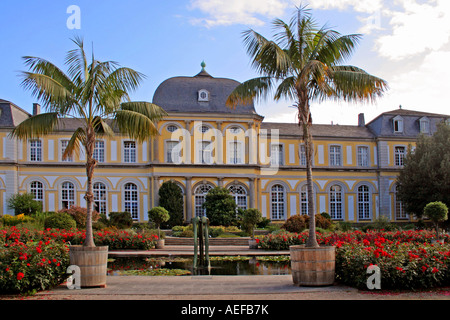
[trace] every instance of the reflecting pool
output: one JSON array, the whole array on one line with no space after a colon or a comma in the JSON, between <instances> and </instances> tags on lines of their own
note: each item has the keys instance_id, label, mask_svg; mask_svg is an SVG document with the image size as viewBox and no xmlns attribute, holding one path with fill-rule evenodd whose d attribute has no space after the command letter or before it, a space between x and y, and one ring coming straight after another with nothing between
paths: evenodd
<instances>
[{"instance_id":1,"label":"reflecting pool","mask_svg":"<svg viewBox=\"0 0 450 320\"><path fill-rule=\"evenodd\" d=\"M112 276L119 275L287 275L291 274L290 263L289 256L258 256L254 257L242 256L213 257L210 258L210 268L193 268L193 258L173 257L146 258L140 257L115 257L108 260L108 275Z\"/></svg>"}]
</instances>

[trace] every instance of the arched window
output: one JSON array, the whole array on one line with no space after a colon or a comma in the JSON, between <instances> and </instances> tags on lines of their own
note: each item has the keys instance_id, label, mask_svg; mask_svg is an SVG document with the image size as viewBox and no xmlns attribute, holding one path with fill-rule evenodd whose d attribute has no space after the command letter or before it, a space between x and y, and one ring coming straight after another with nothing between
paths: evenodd
<instances>
[{"instance_id":1,"label":"arched window","mask_svg":"<svg viewBox=\"0 0 450 320\"><path fill-rule=\"evenodd\" d=\"M271 189L271 209L272 211L271 216L272 220L283 220L285 217L285 199L284 188L282 185L276 184L278 185L274 185Z\"/></svg>"},{"instance_id":2,"label":"arched window","mask_svg":"<svg viewBox=\"0 0 450 320\"><path fill-rule=\"evenodd\" d=\"M98 212L102 214L106 214L107 210L106 209L107 198L106 193L106 185L100 182L96 182L93 186L94 200L94 209Z\"/></svg>"},{"instance_id":3,"label":"arched window","mask_svg":"<svg viewBox=\"0 0 450 320\"><path fill-rule=\"evenodd\" d=\"M41 204L41 209L43 209L43 198L44 200L43 193L43 185L41 182L37 181L33 181L30 185L30 193L34 195L34 200L39 201Z\"/></svg>"},{"instance_id":4,"label":"arched window","mask_svg":"<svg viewBox=\"0 0 450 320\"><path fill-rule=\"evenodd\" d=\"M307 215L308 213L308 198L307 185L305 185L301 188L300 195L300 214Z\"/></svg>"},{"instance_id":5,"label":"arched window","mask_svg":"<svg viewBox=\"0 0 450 320\"><path fill-rule=\"evenodd\" d=\"M34 200L42 202L43 200L43 185L41 182L37 181L33 181L30 185L30 193L34 195Z\"/></svg>"},{"instance_id":6,"label":"arched window","mask_svg":"<svg viewBox=\"0 0 450 320\"><path fill-rule=\"evenodd\" d=\"M207 184L201 184L196 188L194 193L195 195L195 216L197 217L201 217L206 215L205 209L201 206L205 201L205 197L208 192L213 188L211 185Z\"/></svg>"},{"instance_id":7,"label":"arched window","mask_svg":"<svg viewBox=\"0 0 450 320\"><path fill-rule=\"evenodd\" d=\"M343 219L343 214L342 207L343 209L342 201L343 197L342 196L342 187L338 185L334 185L330 187L329 195L330 197L329 203L330 209L330 215L332 219L341 220Z\"/></svg>"},{"instance_id":8,"label":"arched window","mask_svg":"<svg viewBox=\"0 0 450 320\"><path fill-rule=\"evenodd\" d=\"M400 220L409 218L407 216L407 214L403 203L398 197L398 190L399 186L397 185L396 184L394 196L395 210L395 215L396 219Z\"/></svg>"},{"instance_id":9,"label":"arched window","mask_svg":"<svg viewBox=\"0 0 450 320\"><path fill-rule=\"evenodd\" d=\"M365 185L362 185L358 187L357 196L357 202L358 218L361 220L365 220L370 219L370 194L369 187Z\"/></svg>"},{"instance_id":10,"label":"arched window","mask_svg":"<svg viewBox=\"0 0 450 320\"><path fill-rule=\"evenodd\" d=\"M233 197L237 206L237 209L241 209L246 210L247 208L247 192L245 188L243 186L239 185L231 185L228 189Z\"/></svg>"},{"instance_id":11,"label":"arched window","mask_svg":"<svg viewBox=\"0 0 450 320\"><path fill-rule=\"evenodd\" d=\"M132 219L138 219L139 217L138 194L138 190L137 186L133 183L127 183L124 187L124 211L131 213Z\"/></svg>"},{"instance_id":12,"label":"arched window","mask_svg":"<svg viewBox=\"0 0 450 320\"><path fill-rule=\"evenodd\" d=\"M61 189L61 201L62 207L63 209L67 209L74 205L75 205L75 188L73 183L67 181L62 184Z\"/></svg>"}]
</instances>

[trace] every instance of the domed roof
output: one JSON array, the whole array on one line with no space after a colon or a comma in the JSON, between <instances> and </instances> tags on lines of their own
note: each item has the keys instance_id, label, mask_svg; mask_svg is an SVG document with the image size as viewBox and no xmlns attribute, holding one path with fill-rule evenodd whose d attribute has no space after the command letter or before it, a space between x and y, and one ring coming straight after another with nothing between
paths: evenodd
<instances>
[{"instance_id":1,"label":"domed roof","mask_svg":"<svg viewBox=\"0 0 450 320\"><path fill-rule=\"evenodd\" d=\"M253 103L246 105L238 105L236 109L228 108L225 103L230 94L240 83L231 79L213 77L205 71L205 65L202 61L202 69L198 74L193 77L180 76L167 79L158 86L153 97L153 103L163 108L166 112L197 113L213 113L256 114Z\"/></svg>"}]
</instances>

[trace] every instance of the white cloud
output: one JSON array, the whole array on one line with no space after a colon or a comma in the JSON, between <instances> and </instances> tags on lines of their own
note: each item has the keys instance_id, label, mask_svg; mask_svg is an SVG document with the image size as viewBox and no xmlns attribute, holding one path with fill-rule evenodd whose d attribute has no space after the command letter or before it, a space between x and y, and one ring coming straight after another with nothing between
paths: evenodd
<instances>
[{"instance_id":1,"label":"white cloud","mask_svg":"<svg viewBox=\"0 0 450 320\"><path fill-rule=\"evenodd\" d=\"M191 22L195 24L201 24L207 27L219 26L220 25L226 26L234 24L257 25L264 25L262 18L275 18L283 15L285 10L290 5L284 0L191 0L190 9L198 9L209 16L206 18L202 18L192 19Z\"/></svg>"},{"instance_id":2,"label":"white cloud","mask_svg":"<svg viewBox=\"0 0 450 320\"><path fill-rule=\"evenodd\" d=\"M438 50L449 41L450 31L450 1L446 0L435 0L424 3L419 3L413 0L398 0L397 2L401 9L391 9L385 11L390 18L391 33L379 37L377 41L377 49L381 56L394 60L398 60L426 52L428 50Z\"/></svg>"},{"instance_id":3,"label":"white cloud","mask_svg":"<svg viewBox=\"0 0 450 320\"><path fill-rule=\"evenodd\" d=\"M383 5L381 0L340 0L338 1L334 0L313 0L308 6L309 8L327 10L334 10L332 9L344 10L351 9L359 13L369 13L371 14L381 10Z\"/></svg>"}]
</instances>

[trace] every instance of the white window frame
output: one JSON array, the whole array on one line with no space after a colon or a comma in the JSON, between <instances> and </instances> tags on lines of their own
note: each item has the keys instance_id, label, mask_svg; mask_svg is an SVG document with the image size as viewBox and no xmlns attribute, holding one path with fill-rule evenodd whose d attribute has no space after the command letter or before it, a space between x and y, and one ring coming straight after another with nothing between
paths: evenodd
<instances>
[{"instance_id":1,"label":"white window frame","mask_svg":"<svg viewBox=\"0 0 450 320\"><path fill-rule=\"evenodd\" d=\"M358 220L370 220L371 218L371 194L370 187L367 185L363 184L358 186L357 191L357 208ZM361 188L366 188L362 191Z\"/></svg>"},{"instance_id":2,"label":"white window frame","mask_svg":"<svg viewBox=\"0 0 450 320\"><path fill-rule=\"evenodd\" d=\"M301 166L305 166L307 165L306 152L306 148L305 144L300 144L299 147L299 163Z\"/></svg>"},{"instance_id":3,"label":"white window frame","mask_svg":"<svg viewBox=\"0 0 450 320\"><path fill-rule=\"evenodd\" d=\"M369 146L357 146L357 166L364 167L370 166L370 150ZM365 153L364 153L360 151L365 150Z\"/></svg>"},{"instance_id":4,"label":"white window frame","mask_svg":"<svg viewBox=\"0 0 450 320\"><path fill-rule=\"evenodd\" d=\"M393 118L393 129L394 133L403 133L404 129L404 122L402 117L401 116L397 116Z\"/></svg>"},{"instance_id":5,"label":"white window frame","mask_svg":"<svg viewBox=\"0 0 450 320\"><path fill-rule=\"evenodd\" d=\"M123 206L124 210L123 211L129 212L131 215L133 220L138 220L139 218L139 189L136 183L129 182L124 185L123 190Z\"/></svg>"},{"instance_id":6,"label":"white window frame","mask_svg":"<svg viewBox=\"0 0 450 320\"><path fill-rule=\"evenodd\" d=\"M70 139L62 139L59 141L60 153L60 161L63 162L73 162L74 160L73 155L68 156L66 159L63 159L63 157L65 150L66 149L68 144L70 141Z\"/></svg>"},{"instance_id":7,"label":"white window frame","mask_svg":"<svg viewBox=\"0 0 450 320\"><path fill-rule=\"evenodd\" d=\"M201 217L206 216L206 211L202 206L205 201L206 197L206 194L214 187L208 183L204 183L199 185L195 188L194 195L194 216L197 217Z\"/></svg>"},{"instance_id":8,"label":"white window frame","mask_svg":"<svg viewBox=\"0 0 450 320\"><path fill-rule=\"evenodd\" d=\"M210 94L208 90L204 89L202 89L198 91L198 101L201 102L209 102L210 98Z\"/></svg>"},{"instance_id":9,"label":"white window frame","mask_svg":"<svg viewBox=\"0 0 450 320\"><path fill-rule=\"evenodd\" d=\"M406 147L404 146L398 145L400 146L394 146L394 162L395 166L403 166L404 164L404 159L406 155ZM403 150L401 153L400 150Z\"/></svg>"},{"instance_id":10,"label":"white window frame","mask_svg":"<svg viewBox=\"0 0 450 320\"><path fill-rule=\"evenodd\" d=\"M197 163L202 164L212 164L213 162L213 155L214 145L212 141L202 140L197 142Z\"/></svg>"},{"instance_id":11,"label":"white window frame","mask_svg":"<svg viewBox=\"0 0 450 320\"><path fill-rule=\"evenodd\" d=\"M93 158L99 162L99 163L103 163L105 162L106 148L105 146L106 144L104 140L96 140L93 154ZM100 144L102 144L102 145L100 148Z\"/></svg>"},{"instance_id":12,"label":"white window frame","mask_svg":"<svg viewBox=\"0 0 450 320\"><path fill-rule=\"evenodd\" d=\"M101 182L96 182L93 184L94 204L94 208L98 208L98 211L97 209L95 210L101 214L107 214L107 202L108 204L107 197L107 187L105 183ZM100 188L97 187L101 185L102 187Z\"/></svg>"},{"instance_id":13,"label":"white window frame","mask_svg":"<svg viewBox=\"0 0 450 320\"><path fill-rule=\"evenodd\" d=\"M30 139L28 144L29 148L29 161L34 162L42 162L43 160L43 143L41 139Z\"/></svg>"},{"instance_id":14,"label":"white window frame","mask_svg":"<svg viewBox=\"0 0 450 320\"><path fill-rule=\"evenodd\" d=\"M269 145L271 146L270 153L270 164L273 165L284 165L284 145L281 143L276 143Z\"/></svg>"},{"instance_id":15,"label":"white window frame","mask_svg":"<svg viewBox=\"0 0 450 320\"><path fill-rule=\"evenodd\" d=\"M343 146L334 144L329 146L329 166L338 167L342 166L342 147Z\"/></svg>"},{"instance_id":16,"label":"white window frame","mask_svg":"<svg viewBox=\"0 0 450 320\"><path fill-rule=\"evenodd\" d=\"M166 163L177 164L181 163L181 158L182 142L181 142L177 140L166 140L165 143L165 161ZM172 143L175 146L171 147Z\"/></svg>"},{"instance_id":17,"label":"white window frame","mask_svg":"<svg viewBox=\"0 0 450 320\"><path fill-rule=\"evenodd\" d=\"M420 128L420 132L423 133L430 133L430 122L428 118L426 117L422 117L419 122Z\"/></svg>"},{"instance_id":18,"label":"white window frame","mask_svg":"<svg viewBox=\"0 0 450 320\"><path fill-rule=\"evenodd\" d=\"M286 189L283 185L279 184L276 184L271 187L270 191L271 205L271 220L285 220L286 206Z\"/></svg>"},{"instance_id":19,"label":"white window frame","mask_svg":"<svg viewBox=\"0 0 450 320\"><path fill-rule=\"evenodd\" d=\"M64 209L68 209L76 203L76 188L74 183L70 181L64 181L61 185L61 191L60 195L61 203L61 208Z\"/></svg>"},{"instance_id":20,"label":"white window frame","mask_svg":"<svg viewBox=\"0 0 450 320\"><path fill-rule=\"evenodd\" d=\"M245 155L244 144L240 141L229 141L228 144L228 153L227 151L228 159L228 164L244 164L244 159Z\"/></svg>"},{"instance_id":21,"label":"white window frame","mask_svg":"<svg viewBox=\"0 0 450 320\"><path fill-rule=\"evenodd\" d=\"M344 209L343 200L344 197L343 192L343 187L338 184L335 184L329 187L329 212L332 220L343 220L344 216L343 215L343 207Z\"/></svg>"},{"instance_id":22,"label":"white window frame","mask_svg":"<svg viewBox=\"0 0 450 320\"><path fill-rule=\"evenodd\" d=\"M308 189L306 184L302 186L300 190L300 214L303 215L307 215L308 213Z\"/></svg>"},{"instance_id":23,"label":"white window frame","mask_svg":"<svg viewBox=\"0 0 450 320\"><path fill-rule=\"evenodd\" d=\"M228 189L234 199L236 204L236 208L239 209L246 210L248 207L247 194L247 190L242 186L238 184L235 184L228 187Z\"/></svg>"},{"instance_id":24,"label":"white window frame","mask_svg":"<svg viewBox=\"0 0 450 320\"><path fill-rule=\"evenodd\" d=\"M34 199L33 200L41 202L42 206L43 205L44 199L44 185L42 182L35 180L31 182L29 186L29 193L33 194L34 195Z\"/></svg>"},{"instance_id":25,"label":"white window frame","mask_svg":"<svg viewBox=\"0 0 450 320\"><path fill-rule=\"evenodd\" d=\"M398 185L395 185L394 190L394 207L395 219L398 220L406 220L409 218L407 212L406 212L404 203L400 200L398 198Z\"/></svg>"},{"instance_id":26,"label":"white window frame","mask_svg":"<svg viewBox=\"0 0 450 320\"><path fill-rule=\"evenodd\" d=\"M137 161L137 145L136 141L132 140L125 140L122 142L123 150L123 162L126 163L136 163ZM130 147L133 143L135 147Z\"/></svg>"}]
</instances>

